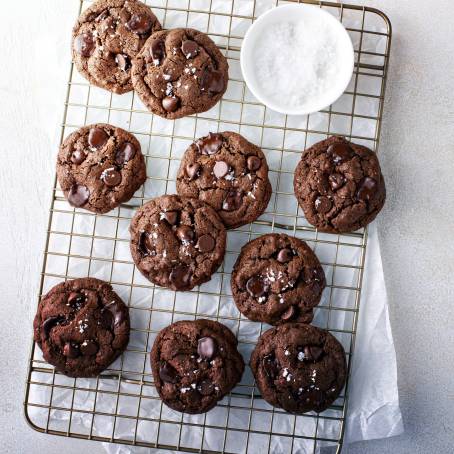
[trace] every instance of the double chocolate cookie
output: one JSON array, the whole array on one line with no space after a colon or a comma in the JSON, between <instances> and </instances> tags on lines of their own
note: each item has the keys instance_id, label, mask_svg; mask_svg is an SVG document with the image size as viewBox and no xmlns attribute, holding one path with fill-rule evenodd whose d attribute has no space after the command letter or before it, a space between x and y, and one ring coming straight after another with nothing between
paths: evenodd
<instances>
[{"instance_id":1,"label":"double chocolate cookie","mask_svg":"<svg viewBox=\"0 0 454 454\"><path fill-rule=\"evenodd\" d=\"M55 367L59 372L72 377L92 377L97 375L110 365L125 349L129 340L130 325L128 308L108 283L94 278L83 278L60 283L54 287L41 299L34 321L34 339L42 350L44 359Z\"/></svg>"},{"instance_id":2,"label":"double chocolate cookie","mask_svg":"<svg viewBox=\"0 0 454 454\"><path fill-rule=\"evenodd\" d=\"M147 41L133 63L132 70L132 79L134 88L142 101L150 111L165 118L174 119L209 110L220 100L226 90L228 81L228 64L226 59L211 39L205 34L197 30L181 28L156 32Z\"/></svg>"},{"instance_id":3,"label":"double chocolate cookie","mask_svg":"<svg viewBox=\"0 0 454 454\"><path fill-rule=\"evenodd\" d=\"M105 124L97 124L83 127L69 135L61 145L57 160L57 175L59 183L69 203L75 207L80 207L96 213L106 213L121 204L128 201L146 180L146 168L140 145L136 138L131 134L120 128Z\"/></svg>"},{"instance_id":4,"label":"double chocolate cookie","mask_svg":"<svg viewBox=\"0 0 454 454\"><path fill-rule=\"evenodd\" d=\"M231 279L231 287L234 300L240 312L251 320L276 325L292 321L310 323L313 317L313 309L320 301L322 292L326 284L324 272L317 257L304 241L284 234L266 234L251 241L244 246L234 266Z\"/></svg>"},{"instance_id":5,"label":"double chocolate cookie","mask_svg":"<svg viewBox=\"0 0 454 454\"><path fill-rule=\"evenodd\" d=\"M155 284L175 290L188 290L209 280L211 276L223 261L226 242L226 230L220 218L211 206L196 199L171 195L165 195L151 200L137 211L130 225L131 240L130 247L133 259L137 267L145 277Z\"/></svg>"},{"instance_id":6,"label":"double chocolate cookie","mask_svg":"<svg viewBox=\"0 0 454 454\"><path fill-rule=\"evenodd\" d=\"M154 32L161 29L161 25L148 6L136 0L98 0L82 13L73 29L72 52L73 60L80 73L94 85L121 94L132 90L131 73L131 61L141 49L148 37Z\"/></svg>"},{"instance_id":7,"label":"double chocolate cookie","mask_svg":"<svg viewBox=\"0 0 454 454\"><path fill-rule=\"evenodd\" d=\"M257 345L252 354L250 364L258 387L264 399L273 406L280 407L289 412L301 414L310 411L321 412L331 405L339 395L345 383L347 370L344 348L328 331L299 323L291 323L268 330L261 336Z\"/></svg>"},{"instance_id":8,"label":"double chocolate cookie","mask_svg":"<svg viewBox=\"0 0 454 454\"><path fill-rule=\"evenodd\" d=\"M255 221L265 210L271 197L272 189L268 177L268 166L264 155L261 149L238 134L233 132L224 132L220 133L211 133L207 136L198 140L189 147L183 157L177 177L177 192L183 196L195 197L210 204L217 211L227 228L234 228Z\"/></svg>"},{"instance_id":9,"label":"double chocolate cookie","mask_svg":"<svg viewBox=\"0 0 454 454\"><path fill-rule=\"evenodd\" d=\"M155 385L160 396L166 405L177 411L194 414L207 412L215 406L217 402L230 392L241 379L244 369L244 363L241 355L237 350L237 340L230 330L220 323L210 320L200 319L193 321L180 321L173 324L160 331L154 343L151 353L151 364Z\"/></svg>"},{"instance_id":10,"label":"double chocolate cookie","mask_svg":"<svg viewBox=\"0 0 454 454\"><path fill-rule=\"evenodd\" d=\"M294 190L299 204L302 208L308 221L321 231L339 233L352 232L361 228L373 221L384 205L386 195L385 184L377 157L373 152L366 147L349 142L340 137L331 137L312 146L303 153L302 158L296 169L294 179Z\"/></svg>"}]
</instances>

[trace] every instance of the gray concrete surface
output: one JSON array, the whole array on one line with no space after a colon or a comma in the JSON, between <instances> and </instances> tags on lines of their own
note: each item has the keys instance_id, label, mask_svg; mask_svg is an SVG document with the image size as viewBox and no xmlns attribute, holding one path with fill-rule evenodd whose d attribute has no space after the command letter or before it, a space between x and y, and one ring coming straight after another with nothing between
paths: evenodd
<instances>
[{"instance_id":1,"label":"gray concrete surface","mask_svg":"<svg viewBox=\"0 0 454 454\"><path fill-rule=\"evenodd\" d=\"M451 0L379 0L360 2L382 9L390 16L394 30L393 47L381 148L381 157L388 187L388 201L379 223L385 272L390 301L391 321L397 350L399 389L406 432L392 439L358 443L344 448L345 453L441 454L454 452L454 297L453 293L454 257L454 100L454 12ZM28 428L22 415L24 381L31 329L32 309L35 305L53 166L51 158L55 153L57 138L40 128L42 118L56 117L53 124L58 125L65 85L67 61L61 61L68 44L67 30L72 26L77 1L47 0L43 2L27 0L20 2L3 2L1 15L3 19L0 31L0 52L2 63L0 70L0 258L1 292L0 315L1 331L0 354L3 366L0 375L0 444L3 453L103 453L100 444L43 436ZM54 97L42 97L49 85L53 87Z\"/></svg>"}]
</instances>

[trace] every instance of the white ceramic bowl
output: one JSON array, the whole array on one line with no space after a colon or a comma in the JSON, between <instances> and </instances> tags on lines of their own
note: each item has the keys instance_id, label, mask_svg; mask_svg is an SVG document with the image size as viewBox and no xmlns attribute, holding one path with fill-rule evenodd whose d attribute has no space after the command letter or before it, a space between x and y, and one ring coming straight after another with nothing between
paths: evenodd
<instances>
[{"instance_id":1,"label":"white ceramic bowl","mask_svg":"<svg viewBox=\"0 0 454 454\"><path fill-rule=\"evenodd\" d=\"M317 6L305 4L287 4L270 10L259 17L248 30L242 43L240 59L243 76L248 87L257 99L271 109L281 113L292 115L303 115L319 111L327 107L337 100L347 88L353 72L354 62L354 52L351 40L345 28L334 16ZM312 32L311 37L315 33L324 34L319 37L332 44L336 55L335 62L335 74L330 67L329 80L325 80L324 89L317 93L300 94L304 100L298 100L297 105L289 105L284 102L286 97L270 96L260 79L263 75L258 76L257 59L255 53L260 46L260 40L272 27L282 23L303 24L310 25ZM305 74L293 74L304 83ZM329 29L329 34L323 31ZM286 69L291 71L292 67Z\"/></svg>"}]
</instances>

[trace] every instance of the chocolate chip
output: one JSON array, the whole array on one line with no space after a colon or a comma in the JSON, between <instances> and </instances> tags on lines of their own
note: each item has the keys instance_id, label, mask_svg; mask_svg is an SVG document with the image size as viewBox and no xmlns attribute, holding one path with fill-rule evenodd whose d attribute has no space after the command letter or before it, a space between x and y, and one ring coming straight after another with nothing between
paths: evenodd
<instances>
[{"instance_id":1,"label":"chocolate chip","mask_svg":"<svg viewBox=\"0 0 454 454\"><path fill-rule=\"evenodd\" d=\"M375 179L369 177L365 177L360 181L359 186L357 193L357 199L364 201L370 201L375 196L377 188L377 183Z\"/></svg>"},{"instance_id":2,"label":"chocolate chip","mask_svg":"<svg viewBox=\"0 0 454 454\"><path fill-rule=\"evenodd\" d=\"M263 367L266 374L271 380L273 380L277 378L279 372L278 368L279 368L277 361L274 355L275 354L271 354L264 356L264 357L262 361Z\"/></svg>"},{"instance_id":3,"label":"chocolate chip","mask_svg":"<svg viewBox=\"0 0 454 454\"><path fill-rule=\"evenodd\" d=\"M348 143L343 142L339 142L333 144L328 147L327 153L331 156L333 163L337 165L350 159L356 154L354 152L348 144Z\"/></svg>"},{"instance_id":4,"label":"chocolate chip","mask_svg":"<svg viewBox=\"0 0 454 454\"><path fill-rule=\"evenodd\" d=\"M169 383L177 383L178 379L178 375L176 370L169 364L165 363L160 367L159 371L159 375L162 381Z\"/></svg>"},{"instance_id":5,"label":"chocolate chip","mask_svg":"<svg viewBox=\"0 0 454 454\"><path fill-rule=\"evenodd\" d=\"M214 154L218 152L222 145L222 135L218 133L212 133L210 132L208 136L198 140L196 143L198 149L201 154L210 155Z\"/></svg>"},{"instance_id":6,"label":"chocolate chip","mask_svg":"<svg viewBox=\"0 0 454 454\"><path fill-rule=\"evenodd\" d=\"M117 165L122 166L129 161L134 158L134 157L136 153L136 149L135 147L132 143L128 142L124 142L116 152L115 157L115 161Z\"/></svg>"},{"instance_id":7,"label":"chocolate chip","mask_svg":"<svg viewBox=\"0 0 454 454\"><path fill-rule=\"evenodd\" d=\"M42 334L41 332L42 337L47 338L48 338L51 330L54 326L59 325L62 321L66 320L61 316L53 316L51 317L50 317L45 320L44 321L41 326Z\"/></svg>"},{"instance_id":8,"label":"chocolate chip","mask_svg":"<svg viewBox=\"0 0 454 454\"><path fill-rule=\"evenodd\" d=\"M233 190L228 192L226 197L223 202L222 209L229 212L234 211L240 208L242 204L242 199L243 197L241 192L239 191Z\"/></svg>"},{"instance_id":9,"label":"chocolate chip","mask_svg":"<svg viewBox=\"0 0 454 454\"><path fill-rule=\"evenodd\" d=\"M81 164L85 159L86 158L86 154L81 150L74 150L71 156L71 162L77 165Z\"/></svg>"},{"instance_id":10,"label":"chocolate chip","mask_svg":"<svg viewBox=\"0 0 454 454\"><path fill-rule=\"evenodd\" d=\"M155 251L155 246L151 237L148 232L142 231L140 234L138 244L138 250L143 256L147 256L154 253Z\"/></svg>"},{"instance_id":11,"label":"chocolate chip","mask_svg":"<svg viewBox=\"0 0 454 454\"><path fill-rule=\"evenodd\" d=\"M77 310L77 311L81 309L86 300L86 296L81 293L75 292L71 292L68 298L68 303L73 309Z\"/></svg>"},{"instance_id":12,"label":"chocolate chip","mask_svg":"<svg viewBox=\"0 0 454 454\"><path fill-rule=\"evenodd\" d=\"M110 187L114 187L121 183L122 178L121 173L114 168L108 168L103 171L101 175L101 179L106 185Z\"/></svg>"},{"instance_id":13,"label":"chocolate chip","mask_svg":"<svg viewBox=\"0 0 454 454\"><path fill-rule=\"evenodd\" d=\"M166 112L174 112L178 109L180 102L179 98L175 96L166 96L162 101L162 106Z\"/></svg>"},{"instance_id":14,"label":"chocolate chip","mask_svg":"<svg viewBox=\"0 0 454 454\"><path fill-rule=\"evenodd\" d=\"M210 252L214 249L215 245L215 239L210 235L206 234L204 235L203 235L199 238L196 246L200 252L205 253Z\"/></svg>"},{"instance_id":15,"label":"chocolate chip","mask_svg":"<svg viewBox=\"0 0 454 454\"><path fill-rule=\"evenodd\" d=\"M291 320L294 317L296 313L295 307L294 306L290 306L281 316L281 319L285 321Z\"/></svg>"},{"instance_id":16,"label":"chocolate chip","mask_svg":"<svg viewBox=\"0 0 454 454\"><path fill-rule=\"evenodd\" d=\"M211 360L215 354L217 350L217 346L215 341L213 338L209 337L203 337L198 340L198 343L197 352L200 357L205 360Z\"/></svg>"},{"instance_id":17,"label":"chocolate chip","mask_svg":"<svg viewBox=\"0 0 454 454\"><path fill-rule=\"evenodd\" d=\"M199 176L200 166L198 163L191 163L186 166L186 173L188 176L190 180L192 180Z\"/></svg>"},{"instance_id":18,"label":"chocolate chip","mask_svg":"<svg viewBox=\"0 0 454 454\"><path fill-rule=\"evenodd\" d=\"M68 196L68 201L72 206L76 207L80 207L84 205L88 201L90 194L89 190L86 186L77 184L75 183L70 189Z\"/></svg>"},{"instance_id":19,"label":"chocolate chip","mask_svg":"<svg viewBox=\"0 0 454 454\"><path fill-rule=\"evenodd\" d=\"M293 255L292 251L288 248L285 248L280 250L277 256L277 261L281 263L286 263L290 261L292 259Z\"/></svg>"},{"instance_id":20,"label":"chocolate chip","mask_svg":"<svg viewBox=\"0 0 454 454\"><path fill-rule=\"evenodd\" d=\"M83 356L90 356L94 355L99 351L99 347L97 343L95 341L91 340L85 340L80 346L80 350Z\"/></svg>"},{"instance_id":21,"label":"chocolate chip","mask_svg":"<svg viewBox=\"0 0 454 454\"><path fill-rule=\"evenodd\" d=\"M226 162L222 161L217 161L219 162L216 162L213 168L213 172L215 176L219 179L224 177L224 176L228 174L229 170L229 166Z\"/></svg>"},{"instance_id":22,"label":"chocolate chip","mask_svg":"<svg viewBox=\"0 0 454 454\"><path fill-rule=\"evenodd\" d=\"M315 201L314 205L317 212L324 214L325 213L329 212L332 206L332 202L331 201L328 197L324 196L319 196Z\"/></svg>"},{"instance_id":23,"label":"chocolate chip","mask_svg":"<svg viewBox=\"0 0 454 454\"><path fill-rule=\"evenodd\" d=\"M246 284L246 288L248 292L252 297L257 298L261 297L265 295L269 288L269 287L264 281L262 277L258 276L251 276L253 277L249 278Z\"/></svg>"},{"instance_id":24,"label":"chocolate chip","mask_svg":"<svg viewBox=\"0 0 454 454\"><path fill-rule=\"evenodd\" d=\"M247 166L248 170L253 171L254 171L258 170L261 166L261 159L256 156L252 156L252 155L247 158Z\"/></svg>"},{"instance_id":25,"label":"chocolate chip","mask_svg":"<svg viewBox=\"0 0 454 454\"><path fill-rule=\"evenodd\" d=\"M102 321L104 327L113 331L115 327L117 327L123 323L126 319L125 313L119 306L116 301L112 301L112 302L104 306L101 311Z\"/></svg>"},{"instance_id":26,"label":"chocolate chip","mask_svg":"<svg viewBox=\"0 0 454 454\"><path fill-rule=\"evenodd\" d=\"M191 40L186 40L182 42L181 50L187 59L193 58L198 54L199 48L198 44L195 42Z\"/></svg>"},{"instance_id":27,"label":"chocolate chip","mask_svg":"<svg viewBox=\"0 0 454 454\"><path fill-rule=\"evenodd\" d=\"M155 65L159 65L161 63L165 56L165 45L163 40L157 39L152 42L150 47L149 48L149 52L151 59Z\"/></svg>"},{"instance_id":28,"label":"chocolate chip","mask_svg":"<svg viewBox=\"0 0 454 454\"><path fill-rule=\"evenodd\" d=\"M123 54L117 54L115 58L115 61L120 69L123 71L126 71L131 66L130 62L129 57Z\"/></svg>"},{"instance_id":29,"label":"chocolate chip","mask_svg":"<svg viewBox=\"0 0 454 454\"><path fill-rule=\"evenodd\" d=\"M171 283L177 290L181 290L186 288L190 282L190 278L192 273L190 269L187 265L178 265L170 272L169 279Z\"/></svg>"},{"instance_id":30,"label":"chocolate chip","mask_svg":"<svg viewBox=\"0 0 454 454\"><path fill-rule=\"evenodd\" d=\"M314 362L319 360L323 354L323 348L316 346L305 346L304 349L304 355L306 360L310 361L314 361Z\"/></svg>"},{"instance_id":31,"label":"chocolate chip","mask_svg":"<svg viewBox=\"0 0 454 454\"><path fill-rule=\"evenodd\" d=\"M177 211L166 211L162 213L161 217L165 220L171 225L173 225L177 224L179 216L179 212Z\"/></svg>"},{"instance_id":32,"label":"chocolate chip","mask_svg":"<svg viewBox=\"0 0 454 454\"><path fill-rule=\"evenodd\" d=\"M345 179L343 175L336 173L329 175L329 183L332 190L336 190L340 188L344 185L345 181Z\"/></svg>"},{"instance_id":33,"label":"chocolate chip","mask_svg":"<svg viewBox=\"0 0 454 454\"><path fill-rule=\"evenodd\" d=\"M182 225L177 228L176 233L177 237L181 240L180 241L188 243L193 241L195 234L192 228L186 225Z\"/></svg>"},{"instance_id":34,"label":"chocolate chip","mask_svg":"<svg viewBox=\"0 0 454 454\"><path fill-rule=\"evenodd\" d=\"M74 50L78 53L84 57L88 58L92 55L95 48L95 42L93 36L90 32L86 32L88 33L83 33L77 36L74 41Z\"/></svg>"},{"instance_id":35,"label":"chocolate chip","mask_svg":"<svg viewBox=\"0 0 454 454\"><path fill-rule=\"evenodd\" d=\"M63 355L67 357L72 359L78 357L80 354L79 346L73 343L69 342L68 342L64 345L63 350Z\"/></svg>"},{"instance_id":36,"label":"chocolate chip","mask_svg":"<svg viewBox=\"0 0 454 454\"><path fill-rule=\"evenodd\" d=\"M199 386L200 393L205 396L211 395L214 391L214 386L213 384L210 380L206 379L201 382Z\"/></svg>"},{"instance_id":37,"label":"chocolate chip","mask_svg":"<svg viewBox=\"0 0 454 454\"><path fill-rule=\"evenodd\" d=\"M220 93L224 90L225 86L224 74L221 71L213 69L205 68L201 76L200 85L201 91L207 92L210 95L212 95Z\"/></svg>"},{"instance_id":38,"label":"chocolate chip","mask_svg":"<svg viewBox=\"0 0 454 454\"><path fill-rule=\"evenodd\" d=\"M125 24L126 28L138 34L144 34L151 30L152 24L152 20L148 15L144 14L133 14L129 21Z\"/></svg>"},{"instance_id":39,"label":"chocolate chip","mask_svg":"<svg viewBox=\"0 0 454 454\"><path fill-rule=\"evenodd\" d=\"M102 129L100 128L93 128L89 130L88 142L90 146L90 147L98 149L104 146L104 145L107 141L109 137L107 133Z\"/></svg>"}]
</instances>

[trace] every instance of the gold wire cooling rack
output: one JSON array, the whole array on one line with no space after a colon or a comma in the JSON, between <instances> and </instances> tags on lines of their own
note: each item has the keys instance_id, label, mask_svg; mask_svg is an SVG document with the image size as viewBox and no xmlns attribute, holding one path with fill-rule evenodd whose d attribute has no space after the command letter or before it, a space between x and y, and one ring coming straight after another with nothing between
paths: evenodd
<instances>
[{"instance_id":1,"label":"gold wire cooling rack","mask_svg":"<svg viewBox=\"0 0 454 454\"><path fill-rule=\"evenodd\" d=\"M292 190L293 172L303 149L331 134L339 134L377 150L379 139L391 39L391 24L383 13L372 8L326 2L300 1L325 9L340 19L347 29L354 44L356 60L353 78L344 95L326 110L304 117L288 117L271 111L256 101L244 83L239 66L239 53L244 33L256 17L271 7L288 2L277 0L149 0L149 4L165 28L184 26L208 32L228 58L230 67L229 88L222 101L209 112L175 121L164 120L149 113L133 93L120 96L90 86L71 65L61 138L83 125L98 122L108 122L131 131L140 140L147 163L148 181L129 203L105 215L97 215L68 206L55 180L49 220L39 296L64 279L91 276L109 281L129 306L132 328L129 349L97 379L72 379L59 374L43 360L39 348L32 346L24 405L27 420L35 430L54 435L190 452L275 453L317 452L321 447L334 446L340 451L344 435L348 387L331 408L320 414L291 415L268 405L260 396L248 366L240 384L214 409L205 415L182 415L164 407L154 388L148 357L156 332L178 319L211 318L221 321L237 334L240 350L247 360L264 326L241 317L232 300L229 283L231 269L242 245L258 235L274 231L292 234L307 241L317 253L325 270L328 284L314 318L314 324L330 330L344 345L350 370L355 340L368 231L339 235L321 233L308 224L298 207ZM226 258L221 268L208 283L191 292L177 293L153 286L136 271L129 253L128 225L136 207L157 195L175 192L175 177L183 151L196 138L217 130L236 130L263 148L269 163L273 194L266 213L258 220L248 226L229 232ZM80 0L81 10L91 3L86 0Z\"/></svg>"}]
</instances>

